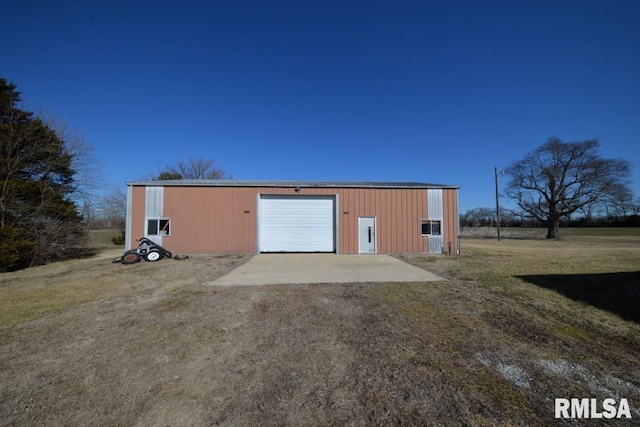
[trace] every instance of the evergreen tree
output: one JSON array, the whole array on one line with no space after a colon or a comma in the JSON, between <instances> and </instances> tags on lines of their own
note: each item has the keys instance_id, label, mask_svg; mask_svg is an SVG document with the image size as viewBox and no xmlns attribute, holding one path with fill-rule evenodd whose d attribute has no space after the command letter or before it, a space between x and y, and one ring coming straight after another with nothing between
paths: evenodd
<instances>
[{"instance_id":1,"label":"evergreen tree","mask_svg":"<svg viewBox=\"0 0 640 427\"><path fill-rule=\"evenodd\" d=\"M9 271L74 256L77 246L85 240L86 233L82 223L82 218L70 196L75 191L74 174L72 164L74 155L65 142L52 128L30 112L19 109L20 95L15 86L0 77L0 271Z\"/></svg>"}]
</instances>

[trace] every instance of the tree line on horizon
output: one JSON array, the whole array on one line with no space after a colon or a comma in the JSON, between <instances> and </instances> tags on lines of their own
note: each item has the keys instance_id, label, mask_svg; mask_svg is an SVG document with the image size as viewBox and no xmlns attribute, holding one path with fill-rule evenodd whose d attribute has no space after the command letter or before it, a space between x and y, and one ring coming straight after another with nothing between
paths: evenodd
<instances>
[{"instance_id":1,"label":"tree line on horizon","mask_svg":"<svg viewBox=\"0 0 640 427\"><path fill-rule=\"evenodd\" d=\"M581 213L560 221L560 227L640 227L640 200L630 210L626 212L611 206L604 206L597 210L597 212ZM497 227L497 222L496 207L480 207L467 210L459 216L460 224L461 227L477 228L482 227ZM527 215L521 212L500 207L500 227L519 227L540 228L545 227L545 223Z\"/></svg>"}]
</instances>

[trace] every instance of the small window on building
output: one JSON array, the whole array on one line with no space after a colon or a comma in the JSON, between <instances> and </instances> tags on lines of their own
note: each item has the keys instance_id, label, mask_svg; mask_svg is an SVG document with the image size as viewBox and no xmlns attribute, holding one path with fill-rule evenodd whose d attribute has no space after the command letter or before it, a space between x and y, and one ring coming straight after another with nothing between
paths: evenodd
<instances>
[{"instance_id":1,"label":"small window on building","mask_svg":"<svg viewBox=\"0 0 640 427\"><path fill-rule=\"evenodd\" d=\"M441 221L437 220L422 220L421 225L421 235L441 235Z\"/></svg>"},{"instance_id":2,"label":"small window on building","mask_svg":"<svg viewBox=\"0 0 640 427\"><path fill-rule=\"evenodd\" d=\"M424 220L422 220L421 227L421 235L429 235L430 233L430 221Z\"/></svg>"},{"instance_id":3,"label":"small window on building","mask_svg":"<svg viewBox=\"0 0 640 427\"><path fill-rule=\"evenodd\" d=\"M431 221L431 235L440 235L441 233L441 225L440 221Z\"/></svg>"},{"instance_id":4,"label":"small window on building","mask_svg":"<svg viewBox=\"0 0 640 427\"><path fill-rule=\"evenodd\" d=\"M147 224L147 235L155 235L166 236L170 235L170 219L148 219Z\"/></svg>"}]
</instances>

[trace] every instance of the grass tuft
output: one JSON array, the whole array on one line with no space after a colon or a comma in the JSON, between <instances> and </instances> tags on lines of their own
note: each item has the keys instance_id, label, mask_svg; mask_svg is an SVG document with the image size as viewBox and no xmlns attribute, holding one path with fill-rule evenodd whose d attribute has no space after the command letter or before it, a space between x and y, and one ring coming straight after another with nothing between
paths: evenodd
<instances>
[{"instance_id":1,"label":"grass tuft","mask_svg":"<svg viewBox=\"0 0 640 427\"><path fill-rule=\"evenodd\" d=\"M588 342L592 336L589 333L582 329L570 325L562 324L555 324L550 327L551 332L558 336L560 338L571 337L579 340L584 342Z\"/></svg>"},{"instance_id":2,"label":"grass tuft","mask_svg":"<svg viewBox=\"0 0 640 427\"><path fill-rule=\"evenodd\" d=\"M37 318L45 314L59 312L69 307L99 299L115 292L125 286L126 282L118 279L118 274L94 280L77 280L64 282L42 283L17 286L10 283L0 287L0 329L6 329Z\"/></svg>"}]
</instances>

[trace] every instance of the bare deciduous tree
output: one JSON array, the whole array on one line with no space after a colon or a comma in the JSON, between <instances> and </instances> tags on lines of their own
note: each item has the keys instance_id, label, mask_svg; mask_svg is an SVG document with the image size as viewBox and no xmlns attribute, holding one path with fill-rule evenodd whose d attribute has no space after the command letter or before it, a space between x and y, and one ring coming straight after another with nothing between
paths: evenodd
<instances>
[{"instance_id":1,"label":"bare deciduous tree","mask_svg":"<svg viewBox=\"0 0 640 427\"><path fill-rule=\"evenodd\" d=\"M127 193L120 187L113 187L102 199L99 204L99 215L105 228L124 227L125 221L127 202Z\"/></svg>"},{"instance_id":2,"label":"bare deciduous tree","mask_svg":"<svg viewBox=\"0 0 640 427\"><path fill-rule=\"evenodd\" d=\"M466 211L461 217L461 222L467 226L473 227L490 226L495 226L496 218L496 212L494 208L481 207L473 209Z\"/></svg>"},{"instance_id":3,"label":"bare deciduous tree","mask_svg":"<svg viewBox=\"0 0 640 427\"><path fill-rule=\"evenodd\" d=\"M629 191L627 180L631 167L628 161L621 159L607 159L600 156L597 151L599 144L598 139L566 143L556 138L550 138L546 143L527 155L523 159L512 164L506 171L512 179L505 191L506 195L515 200L520 208L526 213L547 225L547 238L554 239L560 238L559 227L562 219L567 219L575 212L600 202L611 196Z\"/></svg>"},{"instance_id":4,"label":"bare deciduous tree","mask_svg":"<svg viewBox=\"0 0 640 427\"><path fill-rule=\"evenodd\" d=\"M231 177L228 173L221 168L213 168L215 161L210 159L206 160L201 158L196 159L190 158L188 162L180 161L173 165L166 165L163 167L158 175L153 177L154 180L197 179L230 179Z\"/></svg>"},{"instance_id":5,"label":"bare deciduous tree","mask_svg":"<svg viewBox=\"0 0 640 427\"><path fill-rule=\"evenodd\" d=\"M613 194L606 200L611 206L612 212L615 216L620 217L625 220L631 215L638 214L637 200L634 201L633 193L627 188L623 188Z\"/></svg>"}]
</instances>

